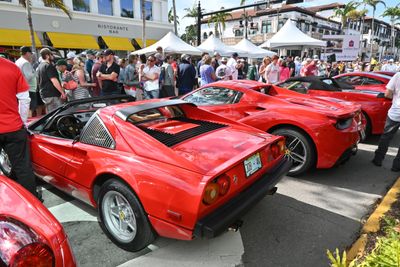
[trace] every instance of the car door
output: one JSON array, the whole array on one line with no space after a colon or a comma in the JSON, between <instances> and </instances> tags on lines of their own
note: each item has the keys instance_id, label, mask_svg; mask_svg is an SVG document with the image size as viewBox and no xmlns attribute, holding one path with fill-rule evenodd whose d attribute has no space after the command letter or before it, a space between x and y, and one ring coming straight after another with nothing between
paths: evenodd
<instances>
[{"instance_id":1,"label":"car door","mask_svg":"<svg viewBox=\"0 0 400 267\"><path fill-rule=\"evenodd\" d=\"M40 133L35 133L30 137L31 155L32 161L35 173L40 177L42 177L45 181L55 185L55 186L64 188L66 184L64 179L65 169L68 162L70 162L73 157L73 140L53 136Z\"/></svg>"}]
</instances>

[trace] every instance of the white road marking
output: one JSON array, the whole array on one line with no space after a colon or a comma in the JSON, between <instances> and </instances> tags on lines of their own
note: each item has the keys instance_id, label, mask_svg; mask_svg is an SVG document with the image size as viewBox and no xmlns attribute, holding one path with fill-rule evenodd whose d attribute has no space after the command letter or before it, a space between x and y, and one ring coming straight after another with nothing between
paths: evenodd
<instances>
[{"instance_id":1,"label":"white road marking","mask_svg":"<svg viewBox=\"0 0 400 267\"><path fill-rule=\"evenodd\" d=\"M339 187L325 185L308 181L287 177L286 177L277 185L278 189L278 193L294 198L298 201L341 215L354 220L359 221L364 215L368 213L371 204L381 197L380 195L361 192ZM297 191L292 189L297 188Z\"/></svg>"},{"instance_id":2,"label":"white road marking","mask_svg":"<svg viewBox=\"0 0 400 267\"><path fill-rule=\"evenodd\" d=\"M197 266L217 267L230 266L236 266L241 263L241 259L244 249L241 236L239 232L228 232L218 237L211 239L201 239L189 241L175 241L157 250L151 252L120 265L117 267L129 267L133 266L150 267L158 266L169 267L174 267L178 266L182 267L186 266L190 267Z\"/></svg>"},{"instance_id":3,"label":"white road marking","mask_svg":"<svg viewBox=\"0 0 400 267\"><path fill-rule=\"evenodd\" d=\"M55 216L60 223L72 222L77 221L97 221L96 212L94 209L92 209L85 204L77 200L72 200L74 201L64 203L53 207L49 208L50 212Z\"/></svg>"},{"instance_id":4,"label":"white road marking","mask_svg":"<svg viewBox=\"0 0 400 267\"><path fill-rule=\"evenodd\" d=\"M363 144L362 144L357 148L360 150L368 151L371 152L375 152L376 148L377 150L377 145ZM389 147L388 151L386 155L387 155L395 157L397 154L397 152L398 148L393 147Z\"/></svg>"}]
</instances>

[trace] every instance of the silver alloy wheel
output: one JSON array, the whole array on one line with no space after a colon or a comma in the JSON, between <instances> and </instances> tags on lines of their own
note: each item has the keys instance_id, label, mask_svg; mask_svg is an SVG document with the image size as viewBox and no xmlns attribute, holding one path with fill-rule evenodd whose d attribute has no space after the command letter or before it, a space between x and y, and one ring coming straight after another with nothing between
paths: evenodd
<instances>
[{"instance_id":1,"label":"silver alloy wheel","mask_svg":"<svg viewBox=\"0 0 400 267\"><path fill-rule=\"evenodd\" d=\"M108 191L104 196L101 208L104 215L104 223L108 230L119 242L124 243L128 243L134 240L137 232L137 227L136 218L134 214L133 210L127 199L120 193L116 191Z\"/></svg>"},{"instance_id":2,"label":"silver alloy wheel","mask_svg":"<svg viewBox=\"0 0 400 267\"><path fill-rule=\"evenodd\" d=\"M302 140L296 136L292 135L285 134L286 142L287 146L286 144L287 149L286 150L285 157L292 161L293 165L290 171L291 172L295 172L301 169L305 165L308 158L308 154L307 151L306 146Z\"/></svg>"},{"instance_id":3,"label":"silver alloy wheel","mask_svg":"<svg viewBox=\"0 0 400 267\"><path fill-rule=\"evenodd\" d=\"M5 172L4 175L9 175L11 171L12 167L7 154L5 153L4 149L1 149L0 156L0 160L1 170L3 170Z\"/></svg>"}]
</instances>

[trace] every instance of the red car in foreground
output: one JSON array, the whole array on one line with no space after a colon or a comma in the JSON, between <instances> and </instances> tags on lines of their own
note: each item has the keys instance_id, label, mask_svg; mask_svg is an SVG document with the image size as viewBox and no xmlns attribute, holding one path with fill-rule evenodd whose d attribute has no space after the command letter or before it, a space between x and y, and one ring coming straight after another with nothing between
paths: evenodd
<instances>
[{"instance_id":1,"label":"red car in foreground","mask_svg":"<svg viewBox=\"0 0 400 267\"><path fill-rule=\"evenodd\" d=\"M317 77L293 77L277 85L280 87L288 89L300 93L318 97L326 97L335 98L356 103L361 105L361 109L366 120L366 135L375 134L382 134L386 120L388 110L390 109L392 102L391 100L384 97L384 93L375 91L365 90L354 90L354 87L345 83L340 82L336 79Z\"/></svg>"},{"instance_id":2,"label":"red car in foreground","mask_svg":"<svg viewBox=\"0 0 400 267\"><path fill-rule=\"evenodd\" d=\"M303 173L313 166L320 168L330 168L347 160L356 150L360 137L360 133L364 130L361 121L361 114L359 105L344 102L340 103L306 96L273 86L258 82L242 80L224 81L209 84L182 97L182 99L195 104L206 110L211 111L225 117L254 127L266 132L286 137L287 146L286 155L294 164L289 174L296 175Z\"/></svg>"},{"instance_id":3,"label":"red car in foreground","mask_svg":"<svg viewBox=\"0 0 400 267\"><path fill-rule=\"evenodd\" d=\"M337 81L342 82L352 85L355 89L360 90L368 90L381 92L385 92L387 84L391 78L391 76L386 75L374 72L353 72L349 73L345 73L334 77Z\"/></svg>"},{"instance_id":4,"label":"red car in foreground","mask_svg":"<svg viewBox=\"0 0 400 267\"><path fill-rule=\"evenodd\" d=\"M0 175L0 266L8 266L12 267L16 266L65 267L75 267L76 263L66 235L61 225L56 219L39 200L21 186L12 180Z\"/></svg>"},{"instance_id":5,"label":"red car in foreground","mask_svg":"<svg viewBox=\"0 0 400 267\"><path fill-rule=\"evenodd\" d=\"M190 240L196 237L213 237L233 226L237 226L241 216L266 195L276 192L275 184L290 170L291 164L284 156L285 142L282 137L274 136L199 109L195 105L179 100L157 100L137 102L132 102L130 97L116 96L73 101L29 125L32 160L37 176L65 192L97 208L101 227L111 240L125 250L134 251L142 249L151 243L157 235L174 239Z\"/></svg>"}]
</instances>

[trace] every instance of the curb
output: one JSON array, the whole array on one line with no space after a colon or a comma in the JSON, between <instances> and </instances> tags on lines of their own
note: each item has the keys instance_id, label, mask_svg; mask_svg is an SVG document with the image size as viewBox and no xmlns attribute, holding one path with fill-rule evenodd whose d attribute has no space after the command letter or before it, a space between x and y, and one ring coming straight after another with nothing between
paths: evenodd
<instances>
[{"instance_id":1,"label":"curb","mask_svg":"<svg viewBox=\"0 0 400 267\"><path fill-rule=\"evenodd\" d=\"M369 233L374 233L380 230L380 221L386 212L390 210L391 206L397 199L397 195L400 194L400 176L384 197L381 202L378 206L370 216L362 228L360 237L354 242L350 248L347 253L347 262L349 263L359 255L363 254L367 242L367 238Z\"/></svg>"}]
</instances>

